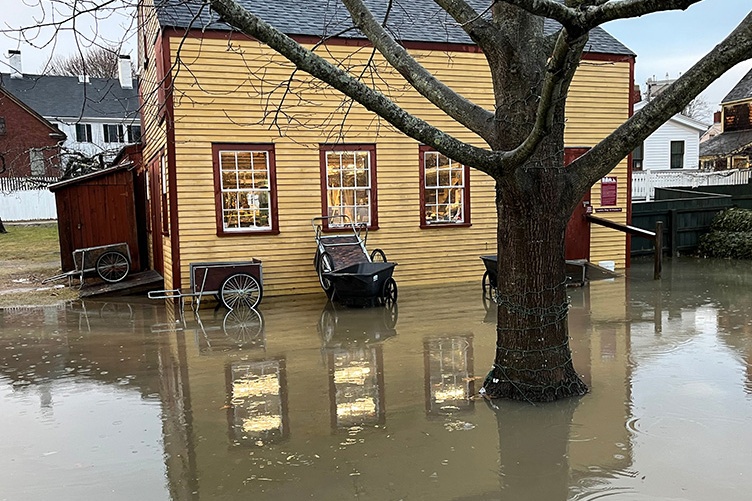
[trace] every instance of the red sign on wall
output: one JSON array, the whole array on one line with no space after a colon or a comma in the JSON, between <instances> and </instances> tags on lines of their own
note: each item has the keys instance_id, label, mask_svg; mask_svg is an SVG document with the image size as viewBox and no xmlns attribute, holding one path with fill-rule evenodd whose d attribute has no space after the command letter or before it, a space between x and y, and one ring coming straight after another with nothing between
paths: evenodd
<instances>
[{"instance_id":1,"label":"red sign on wall","mask_svg":"<svg viewBox=\"0 0 752 501\"><path fill-rule=\"evenodd\" d=\"M601 206L613 206L617 205L617 185L618 185L616 177L609 176L602 178L601 183Z\"/></svg>"}]
</instances>

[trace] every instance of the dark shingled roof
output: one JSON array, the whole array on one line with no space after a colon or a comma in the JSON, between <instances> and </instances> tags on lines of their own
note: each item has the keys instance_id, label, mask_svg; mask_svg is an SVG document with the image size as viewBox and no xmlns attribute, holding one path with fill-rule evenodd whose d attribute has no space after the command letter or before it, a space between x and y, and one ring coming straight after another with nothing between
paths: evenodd
<instances>
[{"instance_id":1,"label":"dark shingled roof","mask_svg":"<svg viewBox=\"0 0 752 501\"><path fill-rule=\"evenodd\" d=\"M746 131L725 132L714 137L700 144L700 157L723 157L738 153L742 153L746 154L752 151L752 130L744 130Z\"/></svg>"},{"instance_id":2,"label":"dark shingled roof","mask_svg":"<svg viewBox=\"0 0 752 501\"><path fill-rule=\"evenodd\" d=\"M737 84L722 101L722 103L726 103L736 101L752 98L752 68Z\"/></svg>"},{"instance_id":3,"label":"dark shingled roof","mask_svg":"<svg viewBox=\"0 0 752 501\"><path fill-rule=\"evenodd\" d=\"M241 5L287 35L338 36L349 38L365 38L358 30L343 31L353 26L348 12L341 2L330 0L237 0ZM389 16L388 28L396 39L403 42L420 42L474 44L457 22L432 0L395 0ZM230 30L231 26L219 20L219 16L200 0L159 0L157 9L159 21L163 27L186 28L196 28L212 30ZM633 56L633 52L601 28L590 31L590 38L586 52ZM378 20L384 18L387 1L383 0L364 0ZM469 0L479 13L485 11L490 4L489 0ZM545 33L554 33L558 28L558 24L546 19Z\"/></svg>"},{"instance_id":4,"label":"dark shingled roof","mask_svg":"<svg viewBox=\"0 0 752 501\"><path fill-rule=\"evenodd\" d=\"M123 89L117 79L90 78L90 83L85 84L79 83L79 78L71 76L52 76L24 74L22 78L12 78L6 73L0 73L0 86L41 115L49 119L92 118L134 118L138 116L139 104L137 80L133 80L133 89Z\"/></svg>"}]
</instances>

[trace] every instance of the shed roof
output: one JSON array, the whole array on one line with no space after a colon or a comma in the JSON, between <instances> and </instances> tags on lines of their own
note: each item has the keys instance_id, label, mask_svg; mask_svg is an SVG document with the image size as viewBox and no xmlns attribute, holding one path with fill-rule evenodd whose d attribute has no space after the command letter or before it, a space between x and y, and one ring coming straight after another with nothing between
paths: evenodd
<instances>
[{"instance_id":1,"label":"shed roof","mask_svg":"<svg viewBox=\"0 0 752 501\"><path fill-rule=\"evenodd\" d=\"M134 79L132 89L122 89L118 79L89 78L89 83L79 83L79 78L74 76L58 76L23 74L23 78L12 78L6 73L0 73L0 86L41 115L48 119L103 118L118 119L137 118L139 109L138 86Z\"/></svg>"},{"instance_id":2,"label":"shed roof","mask_svg":"<svg viewBox=\"0 0 752 501\"><path fill-rule=\"evenodd\" d=\"M57 182L49 185L48 188L52 193L64 188L84 183L90 180L108 176L116 172L126 169L132 169L135 165L131 162L127 162L121 164L115 165L83 175Z\"/></svg>"},{"instance_id":3,"label":"shed roof","mask_svg":"<svg viewBox=\"0 0 752 501\"><path fill-rule=\"evenodd\" d=\"M743 130L745 131L724 132L700 144L700 158L711 157L722 157L742 153L747 154L752 148L752 130Z\"/></svg>"},{"instance_id":4,"label":"shed roof","mask_svg":"<svg viewBox=\"0 0 752 501\"><path fill-rule=\"evenodd\" d=\"M349 13L341 2L326 0L237 0L241 5L287 35L317 36L334 36L363 40L364 36L359 30L342 31L353 26ZM388 29L395 38L402 42L419 42L465 44L475 45L458 23L432 0L395 0L388 18ZM228 24L220 20L218 14L210 10L205 2L197 0L163 0L157 7L159 21L163 27L184 28L196 28L227 31L232 29ZM632 56L633 52L601 28L591 30L586 52ZM384 18L387 2L383 0L364 0L377 18ZM470 4L475 7L477 12L484 12L491 3L487 0L469 0ZM553 21L546 20L545 33L555 33L559 25Z\"/></svg>"},{"instance_id":5,"label":"shed roof","mask_svg":"<svg viewBox=\"0 0 752 501\"><path fill-rule=\"evenodd\" d=\"M736 85L722 101L722 103L727 103L735 101L743 100L752 98L752 68Z\"/></svg>"}]
</instances>

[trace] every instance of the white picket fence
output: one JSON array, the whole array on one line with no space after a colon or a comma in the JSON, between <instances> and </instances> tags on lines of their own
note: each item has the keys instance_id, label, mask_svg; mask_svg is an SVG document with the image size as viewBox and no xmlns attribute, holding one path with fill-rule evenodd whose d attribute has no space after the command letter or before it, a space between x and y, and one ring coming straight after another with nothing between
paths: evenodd
<instances>
[{"instance_id":1,"label":"white picket fence","mask_svg":"<svg viewBox=\"0 0 752 501\"><path fill-rule=\"evenodd\" d=\"M736 169L721 171L709 171L682 169L674 169L670 170L649 170L632 172L632 201L649 201L653 199L655 188L690 187L746 184L749 182L752 169Z\"/></svg>"},{"instance_id":2,"label":"white picket fence","mask_svg":"<svg viewBox=\"0 0 752 501\"><path fill-rule=\"evenodd\" d=\"M57 220L56 204L54 194L48 190L47 186L58 180L54 178L0 178L0 217L4 222L46 220Z\"/></svg>"}]
</instances>

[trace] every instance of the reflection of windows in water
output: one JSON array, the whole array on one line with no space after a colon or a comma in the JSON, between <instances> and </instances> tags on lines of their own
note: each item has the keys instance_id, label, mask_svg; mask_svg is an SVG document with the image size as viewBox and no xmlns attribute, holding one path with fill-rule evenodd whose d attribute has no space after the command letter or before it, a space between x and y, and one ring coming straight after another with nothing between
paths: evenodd
<instances>
[{"instance_id":1,"label":"reflection of windows in water","mask_svg":"<svg viewBox=\"0 0 752 501\"><path fill-rule=\"evenodd\" d=\"M235 363L230 366L228 375L230 386L228 391L230 402L229 406L231 435L237 442L254 443L259 440L271 441L286 436L286 408L284 382L284 370L282 362L274 360L248 363Z\"/></svg>"},{"instance_id":2,"label":"reflection of windows in water","mask_svg":"<svg viewBox=\"0 0 752 501\"><path fill-rule=\"evenodd\" d=\"M222 197L222 216L224 230L272 230L271 212L270 159L269 151L235 151L219 150L219 162Z\"/></svg>"},{"instance_id":3,"label":"reflection of windows in water","mask_svg":"<svg viewBox=\"0 0 752 501\"><path fill-rule=\"evenodd\" d=\"M466 214L467 190L467 168L440 153L422 146L421 151L423 177L422 182L423 198L424 202L423 211L424 224L464 223L469 222Z\"/></svg>"},{"instance_id":4,"label":"reflection of windows in water","mask_svg":"<svg viewBox=\"0 0 752 501\"><path fill-rule=\"evenodd\" d=\"M327 212L328 216L344 215L348 217L350 221L358 223L372 224L372 187L371 183L372 173L372 148L358 149L352 150L345 146L341 149L325 151L323 156L325 164ZM332 226L342 225L343 221L331 221Z\"/></svg>"},{"instance_id":5,"label":"reflection of windows in water","mask_svg":"<svg viewBox=\"0 0 752 501\"><path fill-rule=\"evenodd\" d=\"M380 424L384 421L383 397L382 360L379 346L336 350L328 353L328 361L331 381L329 386L335 390L330 396L333 400L332 404L334 413L332 417L332 424L334 428L345 428L356 425Z\"/></svg>"},{"instance_id":6,"label":"reflection of windows in water","mask_svg":"<svg viewBox=\"0 0 752 501\"><path fill-rule=\"evenodd\" d=\"M473 383L473 369L472 336L456 336L448 338L431 339L424 343L427 379L426 384L427 410L428 414L445 414L472 409L473 403L470 397L474 392Z\"/></svg>"}]
</instances>

